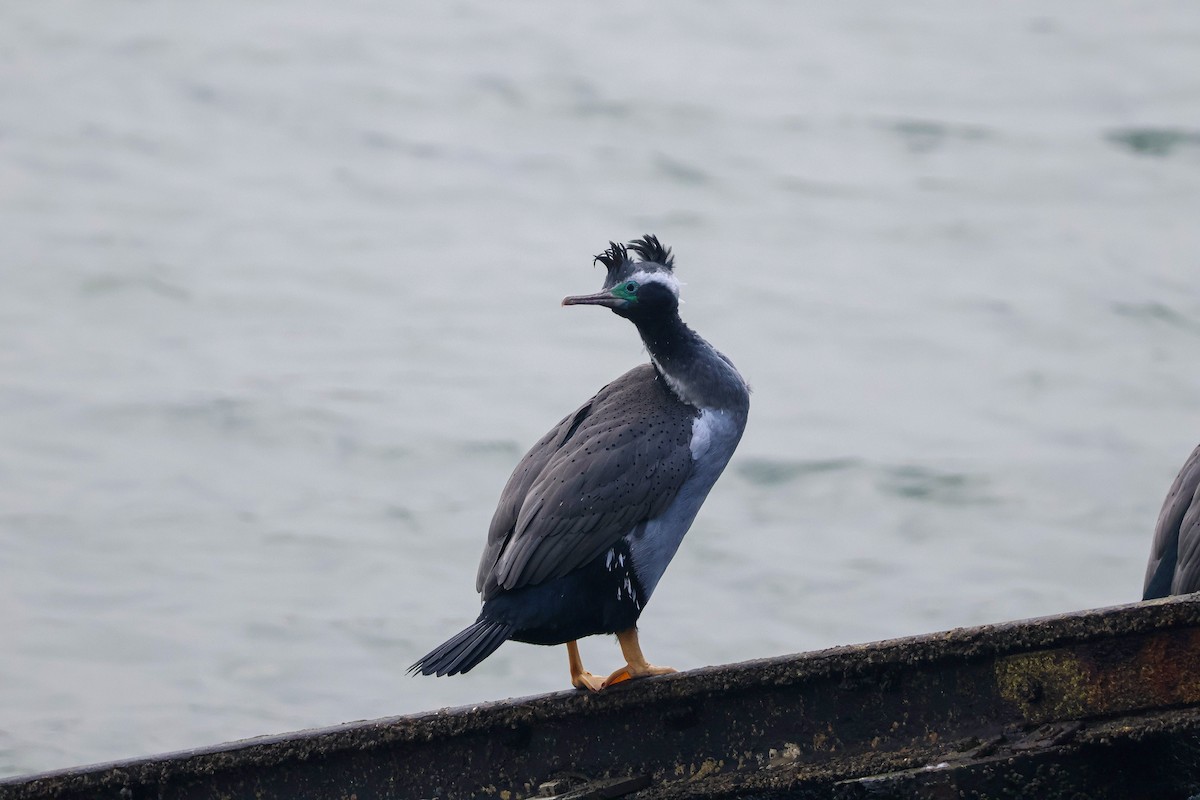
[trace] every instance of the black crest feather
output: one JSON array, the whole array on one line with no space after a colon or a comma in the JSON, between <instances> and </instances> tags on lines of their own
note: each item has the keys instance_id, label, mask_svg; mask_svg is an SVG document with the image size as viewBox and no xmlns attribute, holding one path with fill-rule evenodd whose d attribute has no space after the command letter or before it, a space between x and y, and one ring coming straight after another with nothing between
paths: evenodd
<instances>
[{"instance_id":1,"label":"black crest feather","mask_svg":"<svg viewBox=\"0 0 1200 800\"><path fill-rule=\"evenodd\" d=\"M673 256L670 248L662 245L656 236L651 234L646 234L642 238L629 242L628 248L638 253L644 261L659 263L669 270L673 270Z\"/></svg>"},{"instance_id":2,"label":"black crest feather","mask_svg":"<svg viewBox=\"0 0 1200 800\"><path fill-rule=\"evenodd\" d=\"M601 263L610 271L617 269L628 260L628 254L627 249L624 245L610 241L609 246L604 252L594 257L594 263Z\"/></svg>"}]
</instances>

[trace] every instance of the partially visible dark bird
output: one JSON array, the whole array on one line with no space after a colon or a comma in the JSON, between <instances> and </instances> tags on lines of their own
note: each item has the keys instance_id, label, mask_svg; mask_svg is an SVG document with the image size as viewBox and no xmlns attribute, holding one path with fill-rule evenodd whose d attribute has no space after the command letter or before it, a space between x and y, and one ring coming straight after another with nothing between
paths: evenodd
<instances>
[{"instance_id":1,"label":"partially visible dark bird","mask_svg":"<svg viewBox=\"0 0 1200 800\"><path fill-rule=\"evenodd\" d=\"M447 676L471 670L508 639L541 645L567 644L572 685L594 691L630 678L676 671L647 663L639 646L636 622L705 499L740 441L749 413L749 389L732 362L681 321L673 255L654 236L648 235L625 246L614 243L594 260L608 269L599 293L565 298L562 305L602 305L635 324L651 359L615 380L554 427L521 460L505 487L491 523L476 582L484 604L476 622L417 661L409 671ZM604 679L588 673L581 662L575 640L589 635L615 632L627 664Z\"/></svg>"},{"instance_id":2,"label":"partially visible dark bird","mask_svg":"<svg viewBox=\"0 0 1200 800\"><path fill-rule=\"evenodd\" d=\"M1200 446L1196 446L1170 488L1159 515L1144 584L1143 600L1200 591Z\"/></svg>"}]
</instances>

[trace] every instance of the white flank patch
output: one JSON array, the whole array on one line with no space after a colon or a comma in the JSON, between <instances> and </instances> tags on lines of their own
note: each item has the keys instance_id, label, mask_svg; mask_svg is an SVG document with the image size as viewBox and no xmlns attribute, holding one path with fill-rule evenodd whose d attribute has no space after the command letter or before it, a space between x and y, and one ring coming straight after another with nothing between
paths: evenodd
<instances>
[{"instance_id":1,"label":"white flank patch","mask_svg":"<svg viewBox=\"0 0 1200 800\"><path fill-rule=\"evenodd\" d=\"M719 419L720 413L709 409L704 409L699 416L694 419L690 444L690 448L693 461L700 461L710 448L712 441L714 427L724 421Z\"/></svg>"}]
</instances>

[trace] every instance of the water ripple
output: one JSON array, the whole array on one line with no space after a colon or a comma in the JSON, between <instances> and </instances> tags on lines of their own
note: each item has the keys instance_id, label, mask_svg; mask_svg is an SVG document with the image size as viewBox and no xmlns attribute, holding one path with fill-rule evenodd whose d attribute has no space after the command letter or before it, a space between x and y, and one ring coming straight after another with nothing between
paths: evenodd
<instances>
[{"instance_id":1,"label":"water ripple","mask_svg":"<svg viewBox=\"0 0 1200 800\"><path fill-rule=\"evenodd\" d=\"M1111 304L1111 308L1117 315L1151 323L1163 323L1173 327L1193 331L1200 330L1200 319L1192 317L1162 302L1155 301L1137 302L1127 302L1119 301Z\"/></svg>"},{"instance_id":2,"label":"water ripple","mask_svg":"<svg viewBox=\"0 0 1200 800\"><path fill-rule=\"evenodd\" d=\"M734 468L737 474L752 484L762 486L774 486L790 483L805 476L839 471L851 469L862 464L859 460L850 458L796 461L790 461L766 458L752 458L739 461Z\"/></svg>"},{"instance_id":3,"label":"water ripple","mask_svg":"<svg viewBox=\"0 0 1200 800\"><path fill-rule=\"evenodd\" d=\"M925 466L907 464L881 468L875 478L875 484L882 493L912 500L917 500L943 505L971 505L993 502L992 498L985 492L986 482L980 477L958 472L939 471Z\"/></svg>"},{"instance_id":4,"label":"water ripple","mask_svg":"<svg viewBox=\"0 0 1200 800\"><path fill-rule=\"evenodd\" d=\"M1200 131L1176 128L1122 128L1108 131L1104 136L1110 143L1141 156L1160 157L1168 157L1180 150L1200 147Z\"/></svg>"}]
</instances>

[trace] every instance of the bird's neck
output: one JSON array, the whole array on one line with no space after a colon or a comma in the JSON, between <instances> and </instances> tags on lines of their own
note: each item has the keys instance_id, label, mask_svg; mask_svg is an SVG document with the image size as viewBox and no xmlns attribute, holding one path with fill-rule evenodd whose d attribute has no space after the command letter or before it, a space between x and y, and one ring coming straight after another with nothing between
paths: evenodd
<instances>
[{"instance_id":1,"label":"bird's neck","mask_svg":"<svg viewBox=\"0 0 1200 800\"><path fill-rule=\"evenodd\" d=\"M672 391L683 401L698 408L727 409L733 410L748 404L748 391L743 380L731 363L706 341L683 322L676 312L668 316L634 321L656 368Z\"/></svg>"}]
</instances>

